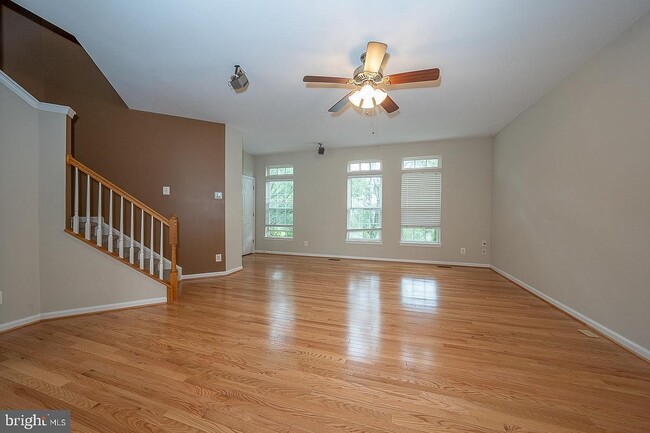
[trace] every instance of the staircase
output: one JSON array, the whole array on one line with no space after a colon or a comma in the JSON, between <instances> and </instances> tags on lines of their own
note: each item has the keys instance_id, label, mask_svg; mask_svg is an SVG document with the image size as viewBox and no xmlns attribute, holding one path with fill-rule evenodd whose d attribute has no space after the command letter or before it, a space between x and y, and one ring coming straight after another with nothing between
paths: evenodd
<instances>
[{"instance_id":1,"label":"staircase","mask_svg":"<svg viewBox=\"0 0 650 433\"><path fill-rule=\"evenodd\" d=\"M65 161L71 170L70 189L70 216L66 232L129 266L166 285L168 302L175 300L178 295L179 272L183 272L176 262L176 254L178 234L178 222L174 213L168 219L157 212L69 155Z\"/></svg>"}]
</instances>

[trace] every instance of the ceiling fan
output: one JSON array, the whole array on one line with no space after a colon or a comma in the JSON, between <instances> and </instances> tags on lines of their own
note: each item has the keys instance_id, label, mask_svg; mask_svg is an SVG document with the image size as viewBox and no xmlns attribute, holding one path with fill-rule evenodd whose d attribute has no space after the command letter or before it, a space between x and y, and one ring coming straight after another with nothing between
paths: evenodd
<instances>
[{"instance_id":1,"label":"ceiling fan","mask_svg":"<svg viewBox=\"0 0 650 433\"><path fill-rule=\"evenodd\" d=\"M438 80L440 73L438 68L428 69L387 75L383 75L383 70L382 66L387 48L387 44L372 41L368 43L366 52L361 55L361 60L363 64L354 71L353 78L328 77L324 76L305 76L302 82L311 83L322 83L348 85L353 85L357 87L331 107L328 112L339 112L348 102L363 109L371 109L378 105L382 106L387 113L395 112L400 107L379 86L386 86Z\"/></svg>"}]
</instances>

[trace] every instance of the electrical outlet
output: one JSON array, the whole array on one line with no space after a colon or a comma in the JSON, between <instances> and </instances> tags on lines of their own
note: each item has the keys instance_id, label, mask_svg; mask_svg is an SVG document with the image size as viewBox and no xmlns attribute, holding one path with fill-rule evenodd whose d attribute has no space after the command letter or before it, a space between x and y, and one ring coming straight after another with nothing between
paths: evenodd
<instances>
[{"instance_id":1,"label":"electrical outlet","mask_svg":"<svg viewBox=\"0 0 650 433\"><path fill-rule=\"evenodd\" d=\"M304 241L304 246L307 247L308 245L308 241Z\"/></svg>"},{"instance_id":2,"label":"electrical outlet","mask_svg":"<svg viewBox=\"0 0 650 433\"><path fill-rule=\"evenodd\" d=\"M484 248L485 247L487 246L487 241L485 240L483 240L481 244Z\"/></svg>"},{"instance_id":3,"label":"electrical outlet","mask_svg":"<svg viewBox=\"0 0 650 433\"><path fill-rule=\"evenodd\" d=\"M460 254L466 254L466 248L460 248Z\"/></svg>"},{"instance_id":4,"label":"electrical outlet","mask_svg":"<svg viewBox=\"0 0 650 433\"><path fill-rule=\"evenodd\" d=\"M219 200L221 200L223 197L223 193L221 192L214 192L214 199Z\"/></svg>"},{"instance_id":5,"label":"electrical outlet","mask_svg":"<svg viewBox=\"0 0 650 433\"><path fill-rule=\"evenodd\" d=\"M162 189L162 194L165 195L170 195L170 187L168 186L163 186Z\"/></svg>"},{"instance_id":6,"label":"electrical outlet","mask_svg":"<svg viewBox=\"0 0 650 433\"><path fill-rule=\"evenodd\" d=\"M483 248L485 249L482 249L482 253L483 255L487 255L487 249Z\"/></svg>"},{"instance_id":7,"label":"electrical outlet","mask_svg":"<svg viewBox=\"0 0 650 433\"><path fill-rule=\"evenodd\" d=\"M221 262L222 260L222 255L220 254L216 254L215 257L216 262Z\"/></svg>"}]
</instances>

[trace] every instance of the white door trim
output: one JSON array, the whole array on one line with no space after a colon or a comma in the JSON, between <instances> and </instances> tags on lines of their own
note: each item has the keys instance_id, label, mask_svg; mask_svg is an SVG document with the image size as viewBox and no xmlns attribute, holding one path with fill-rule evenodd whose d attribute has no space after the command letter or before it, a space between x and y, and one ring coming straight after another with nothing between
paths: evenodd
<instances>
[{"instance_id":1,"label":"white door trim","mask_svg":"<svg viewBox=\"0 0 650 433\"><path fill-rule=\"evenodd\" d=\"M246 175L242 175L242 186L244 186L246 181L252 181L252 187L253 185L251 201L252 199L252 220L250 229L251 231L250 236L252 236L252 244L249 246L245 245L246 239L250 238L244 231L247 224L245 223L244 219L250 216L245 215L243 210L246 206L244 194L242 189L242 255L250 254L255 252L255 211L256 193L255 186L256 182L254 177Z\"/></svg>"}]
</instances>

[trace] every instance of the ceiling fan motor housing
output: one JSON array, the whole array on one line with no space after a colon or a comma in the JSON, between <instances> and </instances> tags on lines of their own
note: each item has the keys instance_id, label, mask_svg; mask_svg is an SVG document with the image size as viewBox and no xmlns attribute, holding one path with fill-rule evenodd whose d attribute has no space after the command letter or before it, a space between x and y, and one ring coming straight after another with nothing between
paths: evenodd
<instances>
[{"instance_id":1,"label":"ceiling fan motor housing","mask_svg":"<svg viewBox=\"0 0 650 433\"><path fill-rule=\"evenodd\" d=\"M377 72L364 71L364 65L360 65L354 72L353 76L352 83L358 86L368 83L374 86L382 83L383 77L383 72L381 69Z\"/></svg>"}]
</instances>

